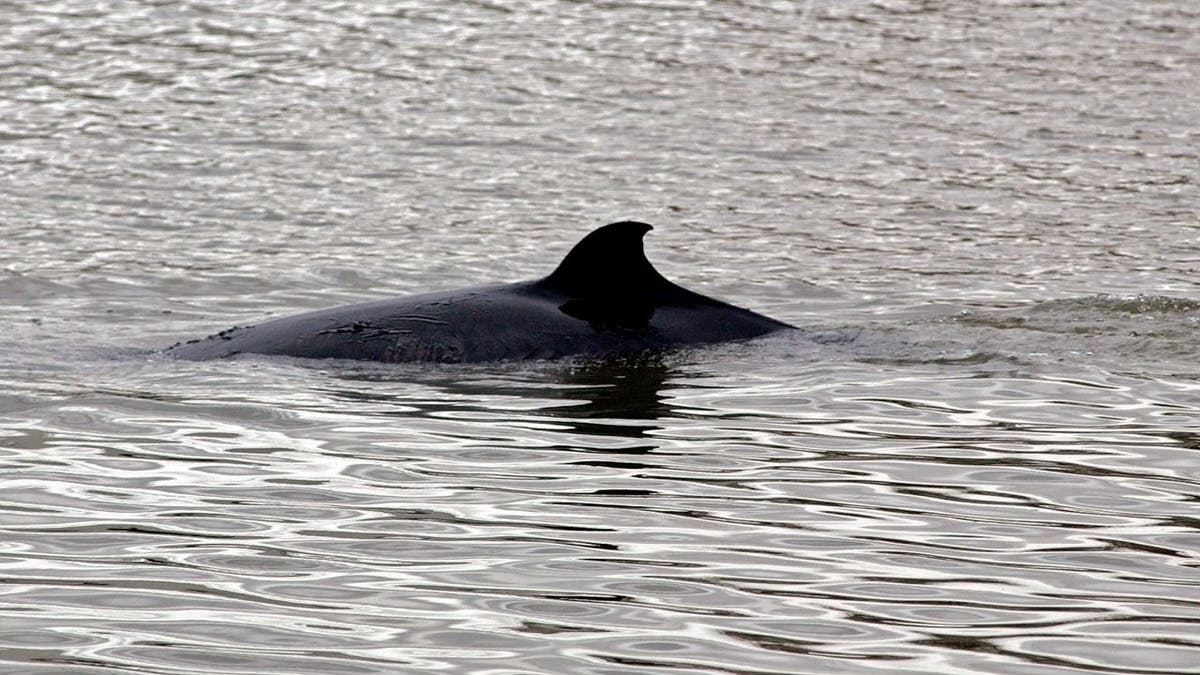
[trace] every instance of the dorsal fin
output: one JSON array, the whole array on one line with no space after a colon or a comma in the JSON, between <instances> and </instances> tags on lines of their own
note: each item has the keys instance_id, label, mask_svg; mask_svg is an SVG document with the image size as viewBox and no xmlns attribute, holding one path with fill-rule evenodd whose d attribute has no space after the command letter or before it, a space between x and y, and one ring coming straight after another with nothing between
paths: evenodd
<instances>
[{"instance_id":1,"label":"dorsal fin","mask_svg":"<svg viewBox=\"0 0 1200 675\"><path fill-rule=\"evenodd\" d=\"M572 248L552 274L540 282L558 292L583 298L602 298L634 293L659 293L677 288L652 267L644 254L642 238L653 226L635 221L623 221L603 226L591 232Z\"/></svg>"}]
</instances>

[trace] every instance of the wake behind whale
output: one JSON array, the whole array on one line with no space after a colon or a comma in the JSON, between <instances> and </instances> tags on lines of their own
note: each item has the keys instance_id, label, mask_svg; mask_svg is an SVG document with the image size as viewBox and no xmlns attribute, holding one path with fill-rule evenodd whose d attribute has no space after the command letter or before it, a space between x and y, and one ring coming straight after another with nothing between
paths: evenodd
<instances>
[{"instance_id":1,"label":"wake behind whale","mask_svg":"<svg viewBox=\"0 0 1200 675\"><path fill-rule=\"evenodd\" d=\"M642 240L651 225L625 220L600 227L577 243L553 272L542 279L393 298L325 309L223 331L207 338L174 344L165 353L184 359L201 360L227 357L243 353L323 359L353 359L389 362L472 362L555 358L574 355L611 356L752 338L794 327L790 325L683 288L664 278L645 258Z\"/></svg>"}]
</instances>

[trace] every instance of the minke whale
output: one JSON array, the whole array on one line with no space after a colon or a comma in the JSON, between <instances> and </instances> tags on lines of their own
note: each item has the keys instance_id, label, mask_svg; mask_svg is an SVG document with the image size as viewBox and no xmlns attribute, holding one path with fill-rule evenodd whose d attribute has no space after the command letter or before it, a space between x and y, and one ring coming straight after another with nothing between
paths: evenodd
<instances>
[{"instance_id":1,"label":"minke whale","mask_svg":"<svg viewBox=\"0 0 1200 675\"><path fill-rule=\"evenodd\" d=\"M537 280L397 297L319 310L226 330L209 337L175 344L164 352L188 360L216 359L242 354L282 355L317 359L352 359L388 362L475 362L556 358L575 355L603 357L752 338L795 327L785 323L683 288L664 278L646 259L642 238L653 227L642 222L624 221L601 226L579 241L550 275Z\"/></svg>"}]
</instances>

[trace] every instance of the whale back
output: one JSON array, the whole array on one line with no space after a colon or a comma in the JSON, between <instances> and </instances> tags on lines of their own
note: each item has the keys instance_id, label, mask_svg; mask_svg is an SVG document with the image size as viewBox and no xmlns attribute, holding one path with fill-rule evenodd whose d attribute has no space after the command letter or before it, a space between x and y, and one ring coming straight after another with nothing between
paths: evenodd
<instances>
[{"instance_id":1,"label":"whale back","mask_svg":"<svg viewBox=\"0 0 1200 675\"><path fill-rule=\"evenodd\" d=\"M773 319L682 288L663 277L646 258L641 241L652 226L633 220L601 226L578 242L550 275L535 281L500 284L371 301L284 317L176 345L166 351L184 359L220 358L240 353L274 354L310 358L369 359L383 361L485 361L586 355L601 356L749 338L792 327Z\"/></svg>"}]
</instances>

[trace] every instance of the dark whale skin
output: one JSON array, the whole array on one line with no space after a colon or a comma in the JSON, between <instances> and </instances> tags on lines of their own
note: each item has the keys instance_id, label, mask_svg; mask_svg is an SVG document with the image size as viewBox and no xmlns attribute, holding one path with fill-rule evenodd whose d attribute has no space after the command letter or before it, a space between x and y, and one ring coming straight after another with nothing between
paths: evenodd
<instances>
[{"instance_id":1,"label":"dark whale skin","mask_svg":"<svg viewBox=\"0 0 1200 675\"><path fill-rule=\"evenodd\" d=\"M245 353L321 359L352 359L388 362L473 362L556 358L573 355L610 356L751 338L793 327L785 323L684 289L663 278L645 259L641 239L651 226L626 220L597 229L575 246L552 275L535 281L490 285L392 298L330 308L272 320L254 326L233 328L212 336L170 346L165 353L182 359L199 360L222 358Z\"/></svg>"}]
</instances>

